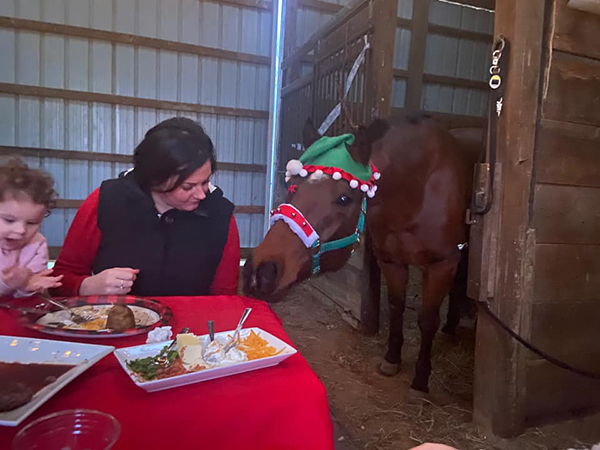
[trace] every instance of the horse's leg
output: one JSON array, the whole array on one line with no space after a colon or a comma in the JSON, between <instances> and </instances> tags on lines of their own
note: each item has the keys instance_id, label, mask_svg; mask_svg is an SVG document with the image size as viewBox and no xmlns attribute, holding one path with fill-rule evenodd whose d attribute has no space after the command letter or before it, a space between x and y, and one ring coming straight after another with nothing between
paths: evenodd
<instances>
[{"instance_id":1,"label":"horse's leg","mask_svg":"<svg viewBox=\"0 0 600 450\"><path fill-rule=\"evenodd\" d=\"M459 260L458 253L454 258L428 265L423 268L423 300L418 321L421 334L421 345L416 368L416 372L411 387L419 391L428 392L428 382L431 371L431 353L434 337L439 327L440 321L439 313L440 307L452 284L457 268Z\"/></svg>"},{"instance_id":2,"label":"horse's leg","mask_svg":"<svg viewBox=\"0 0 600 450\"><path fill-rule=\"evenodd\" d=\"M449 298L448 311L445 325L442 330L445 333L451 334L454 333L460 322L462 310L467 299L468 264L468 250L461 251L461 257L455 277L449 292Z\"/></svg>"},{"instance_id":3,"label":"horse's leg","mask_svg":"<svg viewBox=\"0 0 600 450\"><path fill-rule=\"evenodd\" d=\"M385 263L379 263L380 267L386 280L388 288L388 300L390 320L390 330L388 344L388 350L380 366L380 371L383 375L390 376L396 375L400 370L402 357L403 335L403 317L405 308L406 288L408 277L408 267L405 265L401 265Z\"/></svg>"}]
</instances>

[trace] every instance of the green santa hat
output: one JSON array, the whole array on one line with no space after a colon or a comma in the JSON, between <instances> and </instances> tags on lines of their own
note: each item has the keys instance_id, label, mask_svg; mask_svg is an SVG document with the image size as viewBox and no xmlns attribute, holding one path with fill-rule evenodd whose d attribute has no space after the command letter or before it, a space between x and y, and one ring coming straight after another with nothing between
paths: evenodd
<instances>
[{"instance_id":1,"label":"green santa hat","mask_svg":"<svg viewBox=\"0 0 600 450\"><path fill-rule=\"evenodd\" d=\"M290 160L286 166L286 183L293 176L307 177L309 173L320 179L323 175L329 175L335 180L346 180L353 189L358 188L372 199L377 189L376 182L380 177L380 173L372 163L367 166L355 161L347 150L347 146L352 145L355 139L354 134L345 134L340 136L332 137L324 136L312 144L303 154L299 160Z\"/></svg>"}]
</instances>

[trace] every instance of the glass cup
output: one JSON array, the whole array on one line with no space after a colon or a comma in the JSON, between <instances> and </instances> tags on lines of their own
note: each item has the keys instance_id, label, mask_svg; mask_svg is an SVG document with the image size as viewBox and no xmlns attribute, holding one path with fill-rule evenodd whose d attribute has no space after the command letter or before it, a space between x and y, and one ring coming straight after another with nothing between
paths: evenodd
<instances>
[{"instance_id":1,"label":"glass cup","mask_svg":"<svg viewBox=\"0 0 600 450\"><path fill-rule=\"evenodd\" d=\"M57 412L40 418L32 422L17 433L12 443L12 450L107 450L113 447L120 435L121 427L119 423L113 416L99 411L82 409Z\"/></svg>"}]
</instances>

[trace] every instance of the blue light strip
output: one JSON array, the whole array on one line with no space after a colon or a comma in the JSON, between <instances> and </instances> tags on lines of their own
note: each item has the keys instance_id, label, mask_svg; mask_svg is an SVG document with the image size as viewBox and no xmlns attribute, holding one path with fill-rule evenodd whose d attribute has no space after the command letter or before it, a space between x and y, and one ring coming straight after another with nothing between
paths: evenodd
<instances>
[{"instance_id":1,"label":"blue light strip","mask_svg":"<svg viewBox=\"0 0 600 450\"><path fill-rule=\"evenodd\" d=\"M285 0L277 0L273 3L277 6L274 11L273 30L272 63L271 68L271 103L269 121L269 151L267 159L267 188L264 231L266 235L269 225L269 213L273 209L277 155L277 147L279 135L281 83L281 67L284 39L285 17Z\"/></svg>"}]
</instances>

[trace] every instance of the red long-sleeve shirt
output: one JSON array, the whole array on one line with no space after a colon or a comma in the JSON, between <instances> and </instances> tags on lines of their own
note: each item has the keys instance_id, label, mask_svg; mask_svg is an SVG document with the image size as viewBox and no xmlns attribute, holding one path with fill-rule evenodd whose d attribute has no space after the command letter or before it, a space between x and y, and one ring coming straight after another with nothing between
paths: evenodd
<instances>
[{"instance_id":1,"label":"red long-sleeve shirt","mask_svg":"<svg viewBox=\"0 0 600 450\"><path fill-rule=\"evenodd\" d=\"M78 295L81 284L85 278L91 276L93 264L101 241L101 231L98 227L98 211L99 189L96 189L83 203L76 215L65 239L63 247L54 267L54 276L63 275L62 286L54 291L56 295L69 297ZM237 294L239 274L240 248L239 233L235 219L232 214L229 226L228 237L223 251L222 258L216 271L210 290L212 295L233 295Z\"/></svg>"}]
</instances>

